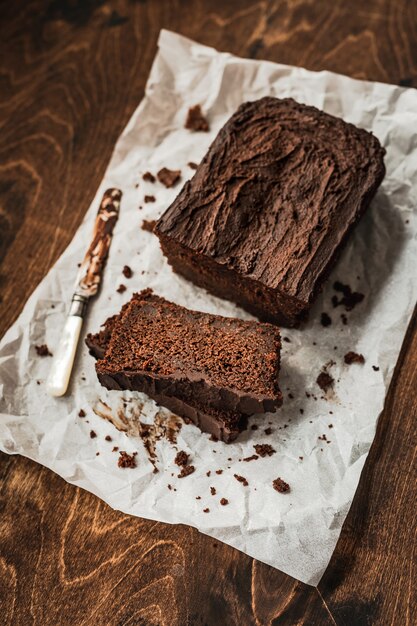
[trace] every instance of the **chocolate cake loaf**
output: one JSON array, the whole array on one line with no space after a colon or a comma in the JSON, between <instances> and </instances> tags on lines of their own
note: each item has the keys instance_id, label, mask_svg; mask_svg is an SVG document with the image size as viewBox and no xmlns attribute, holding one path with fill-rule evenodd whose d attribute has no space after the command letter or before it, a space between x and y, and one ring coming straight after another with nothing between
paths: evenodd
<instances>
[{"instance_id":1,"label":"chocolate cake loaf","mask_svg":"<svg viewBox=\"0 0 417 626\"><path fill-rule=\"evenodd\" d=\"M220 131L191 181L187 182L175 200L158 221L155 230L164 253L175 271L216 295L234 301L263 320L290 326L296 325L304 318L335 262L349 234L369 204L384 176L383 148L373 135L313 107L300 104L291 99L266 98L243 104Z\"/></svg>"},{"instance_id":2,"label":"chocolate cake loaf","mask_svg":"<svg viewBox=\"0 0 417 626\"><path fill-rule=\"evenodd\" d=\"M190 419L202 429L227 442L232 441L246 426L248 416L254 413L272 411L283 403L278 383L280 341L278 328L270 325L207 314L186 309L145 290L133 296L118 315L108 319L99 333L87 336L86 341L91 353L98 358L96 369L100 382L109 389L128 389L144 392L156 401L179 415Z\"/></svg>"}]
</instances>

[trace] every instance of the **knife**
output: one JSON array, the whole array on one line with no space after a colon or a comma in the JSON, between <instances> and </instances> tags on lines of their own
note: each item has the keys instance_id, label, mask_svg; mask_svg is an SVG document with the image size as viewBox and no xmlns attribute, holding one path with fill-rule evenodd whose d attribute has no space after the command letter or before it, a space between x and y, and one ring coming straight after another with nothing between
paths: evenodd
<instances>
[{"instance_id":1,"label":"knife","mask_svg":"<svg viewBox=\"0 0 417 626\"><path fill-rule=\"evenodd\" d=\"M68 387L83 321L87 310L89 299L97 293L112 238L113 230L118 218L122 191L113 187L104 192L96 218L91 242L78 271L75 288L70 307L58 348L55 354L46 384L47 391L51 396L58 397L64 395Z\"/></svg>"}]
</instances>

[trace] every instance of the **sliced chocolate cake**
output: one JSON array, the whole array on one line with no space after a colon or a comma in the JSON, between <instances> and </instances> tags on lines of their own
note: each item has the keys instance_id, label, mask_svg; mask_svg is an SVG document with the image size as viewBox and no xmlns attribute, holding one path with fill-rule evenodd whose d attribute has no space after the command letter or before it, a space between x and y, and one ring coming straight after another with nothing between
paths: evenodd
<instances>
[{"instance_id":1,"label":"sliced chocolate cake","mask_svg":"<svg viewBox=\"0 0 417 626\"><path fill-rule=\"evenodd\" d=\"M190 419L202 429L227 442L233 440L246 426L247 418L250 414L274 410L283 403L278 381L280 345L279 330L272 325L223 317L189 310L153 294L150 289L133 296L118 315L106 321L102 330L95 335L88 335L86 342L93 355L101 357L96 364L97 375L101 383L109 389L128 389L144 392L160 404L180 415Z\"/></svg>"},{"instance_id":2,"label":"sliced chocolate cake","mask_svg":"<svg viewBox=\"0 0 417 626\"><path fill-rule=\"evenodd\" d=\"M155 229L163 251L174 270L216 295L234 301L263 320L293 326L306 317L310 306L335 263L350 233L369 204L384 176L383 150L377 138L368 132L312 107L297 103L292 99L265 98L243 104L220 131L191 181L187 182L173 203L158 221Z\"/></svg>"}]
</instances>

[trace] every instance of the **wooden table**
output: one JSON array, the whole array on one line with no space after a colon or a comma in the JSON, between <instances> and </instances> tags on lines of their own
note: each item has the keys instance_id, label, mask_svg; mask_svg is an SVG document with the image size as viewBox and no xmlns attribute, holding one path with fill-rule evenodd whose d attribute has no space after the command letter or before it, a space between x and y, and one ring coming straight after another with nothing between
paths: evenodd
<instances>
[{"instance_id":1,"label":"wooden table","mask_svg":"<svg viewBox=\"0 0 417 626\"><path fill-rule=\"evenodd\" d=\"M417 411L417 337L415 316L409 327L373 445L358 490L327 573L317 588L309 587L187 527L167 525L133 518L114 511L94 496L68 484L48 470L24 458L1 455L0 576L0 620L2 624L55 626L65 624L249 626L253 625L411 625L417 623L416 597L412 566L416 490L412 473ZM331 0L227 0L119 0L16 0L2 3L0 25L0 245L1 335L16 318L29 295L71 240L104 173L117 138L140 101L154 54L159 30L164 26L205 43L238 55L339 72L362 78L417 87L417 3L404 0L357 0L350 2Z\"/></svg>"}]
</instances>

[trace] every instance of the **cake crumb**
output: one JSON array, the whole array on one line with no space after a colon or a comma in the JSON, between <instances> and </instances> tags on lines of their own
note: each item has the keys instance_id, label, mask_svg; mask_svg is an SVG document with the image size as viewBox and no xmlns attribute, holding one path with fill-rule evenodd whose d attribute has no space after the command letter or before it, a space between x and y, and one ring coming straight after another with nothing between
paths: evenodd
<instances>
[{"instance_id":1,"label":"cake crumb","mask_svg":"<svg viewBox=\"0 0 417 626\"><path fill-rule=\"evenodd\" d=\"M239 482L242 483L243 486L248 486L249 484L246 478L237 474L234 474L235 479Z\"/></svg>"},{"instance_id":2,"label":"cake crumb","mask_svg":"<svg viewBox=\"0 0 417 626\"><path fill-rule=\"evenodd\" d=\"M120 284L116 291L121 294L125 292L127 288L126 287L124 284Z\"/></svg>"},{"instance_id":3,"label":"cake crumb","mask_svg":"<svg viewBox=\"0 0 417 626\"><path fill-rule=\"evenodd\" d=\"M210 491L211 495L216 495L216 489L214 487L210 487Z\"/></svg>"},{"instance_id":4,"label":"cake crumb","mask_svg":"<svg viewBox=\"0 0 417 626\"><path fill-rule=\"evenodd\" d=\"M332 320L330 316L325 312L322 312L320 321L322 326L325 327L327 327L331 325L332 324Z\"/></svg>"},{"instance_id":5,"label":"cake crumb","mask_svg":"<svg viewBox=\"0 0 417 626\"><path fill-rule=\"evenodd\" d=\"M201 107L198 103L197 105L190 107L188 111L186 120L185 124L185 128L194 131L198 131L209 132L209 125L207 120L202 113Z\"/></svg>"},{"instance_id":6,"label":"cake crumb","mask_svg":"<svg viewBox=\"0 0 417 626\"><path fill-rule=\"evenodd\" d=\"M152 183L155 183L156 179L154 175L151 172L147 171L149 172L145 172L142 177L144 181Z\"/></svg>"},{"instance_id":7,"label":"cake crumb","mask_svg":"<svg viewBox=\"0 0 417 626\"><path fill-rule=\"evenodd\" d=\"M210 469L209 471L206 472L206 476L209 477L210 477L211 473Z\"/></svg>"},{"instance_id":8,"label":"cake crumb","mask_svg":"<svg viewBox=\"0 0 417 626\"><path fill-rule=\"evenodd\" d=\"M253 460L257 460L259 457L258 455L254 454L250 456L243 459L244 462L249 462Z\"/></svg>"},{"instance_id":9,"label":"cake crumb","mask_svg":"<svg viewBox=\"0 0 417 626\"><path fill-rule=\"evenodd\" d=\"M273 480L272 484L274 489L280 493L285 493L290 491L290 487L288 483L287 483L282 479L278 477L277 479Z\"/></svg>"},{"instance_id":10,"label":"cake crumb","mask_svg":"<svg viewBox=\"0 0 417 626\"><path fill-rule=\"evenodd\" d=\"M352 351L350 351L344 355L344 362L349 365L355 363L363 364L365 363L365 359L363 355L361 354L356 353Z\"/></svg>"},{"instance_id":11,"label":"cake crumb","mask_svg":"<svg viewBox=\"0 0 417 626\"><path fill-rule=\"evenodd\" d=\"M251 430L255 431L258 430L258 426L257 424L253 424L251 427Z\"/></svg>"},{"instance_id":12,"label":"cake crumb","mask_svg":"<svg viewBox=\"0 0 417 626\"><path fill-rule=\"evenodd\" d=\"M273 431L271 427L269 427L265 429L264 432L267 435L271 435Z\"/></svg>"},{"instance_id":13,"label":"cake crumb","mask_svg":"<svg viewBox=\"0 0 417 626\"><path fill-rule=\"evenodd\" d=\"M343 325L347 325L348 323L348 319L346 315L347 314L342 313L341 316L340 315Z\"/></svg>"},{"instance_id":14,"label":"cake crumb","mask_svg":"<svg viewBox=\"0 0 417 626\"><path fill-rule=\"evenodd\" d=\"M123 268L122 272L125 277L125 278L129 279L132 277L133 273L131 268L127 265L126 264Z\"/></svg>"},{"instance_id":15,"label":"cake crumb","mask_svg":"<svg viewBox=\"0 0 417 626\"><path fill-rule=\"evenodd\" d=\"M198 165L196 163L192 162L188 162L187 164L190 169L196 170L198 167Z\"/></svg>"},{"instance_id":16,"label":"cake crumb","mask_svg":"<svg viewBox=\"0 0 417 626\"><path fill-rule=\"evenodd\" d=\"M185 451L179 451L176 455L175 460L174 458L174 463L179 466L186 466L188 462L189 456Z\"/></svg>"},{"instance_id":17,"label":"cake crumb","mask_svg":"<svg viewBox=\"0 0 417 626\"><path fill-rule=\"evenodd\" d=\"M192 465L183 465L181 471L178 475L178 478L181 478L186 477L193 473L195 471L195 467Z\"/></svg>"},{"instance_id":18,"label":"cake crumb","mask_svg":"<svg viewBox=\"0 0 417 626\"><path fill-rule=\"evenodd\" d=\"M106 435L105 438L106 441L110 442L112 441L112 437L110 435Z\"/></svg>"},{"instance_id":19,"label":"cake crumb","mask_svg":"<svg viewBox=\"0 0 417 626\"><path fill-rule=\"evenodd\" d=\"M276 450L269 444L256 444L253 446L257 454L261 457L263 457L270 456L276 452Z\"/></svg>"},{"instance_id":20,"label":"cake crumb","mask_svg":"<svg viewBox=\"0 0 417 626\"><path fill-rule=\"evenodd\" d=\"M333 378L328 372L324 371L318 375L316 381L318 385L322 390L326 392L329 388L333 386L334 382Z\"/></svg>"},{"instance_id":21,"label":"cake crumb","mask_svg":"<svg viewBox=\"0 0 417 626\"><path fill-rule=\"evenodd\" d=\"M148 220L144 219L142 222L141 227L141 229L147 232L153 233L156 224L156 220Z\"/></svg>"},{"instance_id":22,"label":"cake crumb","mask_svg":"<svg viewBox=\"0 0 417 626\"><path fill-rule=\"evenodd\" d=\"M374 371L378 371L380 370L379 366L377 366L373 365L372 368Z\"/></svg>"},{"instance_id":23,"label":"cake crumb","mask_svg":"<svg viewBox=\"0 0 417 626\"><path fill-rule=\"evenodd\" d=\"M202 510L204 511L202 512L206 513L210 512L210 509L208 508L206 508Z\"/></svg>"},{"instance_id":24,"label":"cake crumb","mask_svg":"<svg viewBox=\"0 0 417 626\"><path fill-rule=\"evenodd\" d=\"M145 195L144 198L144 202L147 203L152 203L156 201L156 199L154 195Z\"/></svg>"},{"instance_id":25,"label":"cake crumb","mask_svg":"<svg viewBox=\"0 0 417 626\"><path fill-rule=\"evenodd\" d=\"M121 468L136 468L137 464L135 456L137 456L134 454L130 455L125 451L120 451L119 454L120 455L118 459L118 467Z\"/></svg>"},{"instance_id":26,"label":"cake crumb","mask_svg":"<svg viewBox=\"0 0 417 626\"><path fill-rule=\"evenodd\" d=\"M174 186L178 181L181 177L181 170L172 170L165 167L158 171L157 176L158 179L165 187L170 188Z\"/></svg>"},{"instance_id":27,"label":"cake crumb","mask_svg":"<svg viewBox=\"0 0 417 626\"><path fill-rule=\"evenodd\" d=\"M229 503L228 499L224 498L221 498L220 503L223 506L230 504Z\"/></svg>"},{"instance_id":28,"label":"cake crumb","mask_svg":"<svg viewBox=\"0 0 417 626\"><path fill-rule=\"evenodd\" d=\"M301 460L302 461L304 457L303 456L299 456L299 460Z\"/></svg>"},{"instance_id":29,"label":"cake crumb","mask_svg":"<svg viewBox=\"0 0 417 626\"><path fill-rule=\"evenodd\" d=\"M116 452L120 449L119 448L118 446L114 446L112 450L112 452Z\"/></svg>"},{"instance_id":30,"label":"cake crumb","mask_svg":"<svg viewBox=\"0 0 417 626\"><path fill-rule=\"evenodd\" d=\"M287 336L284 336L283 339L284 342L291 343L290 337L289 339Z\"/></svg>"},{"instance_id":31,"label":"cake crumb","mask_svg":"<svg viewBox=\"0 0 417 626\"><path fill-rule=\"evenodd\" d=\"M223 472L223 470L221 469L217 469L215 473L219 475L221 475Z\"/></svg>"},{"instance_id":32,"label":"cake crumb","mask_svg":"<svg viewBox=\"0 0 417 626\"><path fill-rule=\"evenodd\" d=\"M35 345L35 349L38 356L42 357L46 357L50 356L51 357L53 356L48 347L46 344L41 344L43 345Z\"/></svg>"},{"instance_id":33,"label":"cake crumb","mask_svg":"<svg viewBox=\"0 0 417 626\"><path fill-rule=\"evenodd\" d=\"M95 431L93 430L91 430L90 433L90 438L92 439L97 437L97 435Z\"/></svg>"},{"instance_id":34,"label":"cake crumb","mask_svg":"<svg viewBox=\"0 0 417 626\"><path fill-rule=\"evenodd\" d=\"M81 408L78 414L78 415L80 418L84 418L86 416L86 412L82 409Z\"/></svg>"},{"instance_id":35,"label":"cake crumb","mask_svg":"<svg viewBox=\"0 0 417 626\"><path fill-rule=\"evenodd\" d=\"M334 307L341 305L345 306L345 311L350 311L354 309L356 305L363 301L365 296L361 293L353 291L352 290L349 285L345 285L339 281L336 281L333 286L334 290L342 293L342 298L338 299L337 295L332 297L332 303Z\"/></svg>"}]
</instances>

